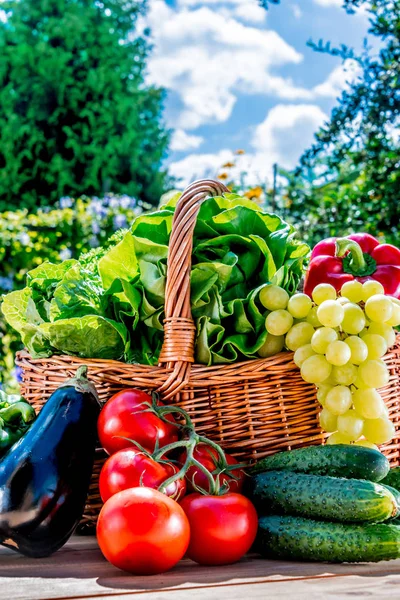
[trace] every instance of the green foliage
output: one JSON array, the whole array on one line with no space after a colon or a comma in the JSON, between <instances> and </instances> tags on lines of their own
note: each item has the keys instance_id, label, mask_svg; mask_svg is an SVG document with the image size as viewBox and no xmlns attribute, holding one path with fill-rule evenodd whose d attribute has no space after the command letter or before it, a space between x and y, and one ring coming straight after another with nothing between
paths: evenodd
<instances>
[{"instance_id":1,"label":"green foliage","mask_svg":"<svg viewBox=\"0 0 400 600\"><path fill-rule=\"evenodd\" d=\"M14 289L19 289L24 286L27 272L40 266L45 261L57 262L78 257L83 252L87 252L85 260L88 264L92 256L99 256L106 251L109 245L117 242L123 237L124 227L128 227L135 217L151 205L138 204L135 199L127 196L108 196L101 199L80 198L75 201L69 198L61 199L59 206L51 210L40 210L34 214L29 214L26 209L0 214L0 296ZM15 351L21 347L20 337L5 323L0 310L0 380L9 384Z\"/></svg>"},{"instance_id":2,"label":"green foliage","mask_svg":"<svg viewBox=\"0 0 400 600\"><path fill-rule=\"evenodd\" d=\"M160 119L164 93L159 89L144 85L144 70L149 48L146 38L133 35L137 19L144 10L144 0L7 0L0 5L7 15L6 21L0 23L0 211L23 206L31 209L52 204L64 195L101 195L109 192L130 194L156 204L165 186L166 173L159 169L169 138Z\"/></svg>"},{"instance_id":3,"label":"green foliage","mask_svg":"<svg viewBox=\"0 0 400 600\"><path fill-rule=\"evenodd\" d=\"M332 48L328 42L310 43L314 50L343 58L354 58L361 65L361 74L341 96L328 124L317 133L315 143L302 157L298 168L292 173L282 173L286 179L280 190L280 201L285 218L300 225L302 234L311 244L326 236L345 234L355 230L364 231L383 237L389 242L399 245L400 241L398 230L400 215L400 134L400 0L344 0L343 5L349 14L362 6L368 11L370 19L370 33L380 38L381 45L378 55L371 55L371 50L365 46L362 56L356 56L352 50L345 47Z\"/></svg>"},{"instance_id":4,"label":"green foliage","mask_svg":"<svg viewBox=\"0 0 400 600\"><path fill-rule=\"evenodd\" d=\"M293 172L280 171L282 182L278 203L281 207L277 210L289 221L295 223L302 238L312 246L324 238L334 236L343 236L351 233L364 231L394 245L399 245L400 241L398 227L389 225L397 212L397 223L399 218L399 207L388 202L387 189L384 197L372 188L366 169L359 169L351 155L334 173L318 179L314 171L301 170ZM326 164L319 167L326 168Z\"/></svg>"}]
</instances>

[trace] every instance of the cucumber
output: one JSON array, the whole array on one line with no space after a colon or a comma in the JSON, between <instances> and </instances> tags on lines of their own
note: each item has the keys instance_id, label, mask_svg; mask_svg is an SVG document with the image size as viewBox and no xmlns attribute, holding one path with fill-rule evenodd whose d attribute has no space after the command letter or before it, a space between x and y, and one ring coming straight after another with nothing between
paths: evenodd
<instances>
[{"instance_id":1,"label":"cucumber","mask_svg":"<svg viewBox=\"0 0 400 600\"><path fill-rule=\"evenodd\" d=\"M376 450L360 446L350 445L329 445L324 446L311 446L295 450L282 452L271 455L261 460L250 469L250 474L258 473L273 470L287 470L295 472L319 475L325 475L350 478L364 479L375 482L382 480L388 473L390 468L387 458ZM400 484L400 473L399 475L399 486Z\"/></svg>"},{"instance_id":2,"label":"cucumber","mask_svg":"<svg viewBox=\"0 0 400 600\"><path fill-rule=\"evenodd\" d=\"M400 491L400 467L395 467L390 469L388 473L384 479L382 479L382 484L391 486L392 487Z\"/></svg>"},{"instance_id":3,"label":"cucumber","mask_svg":"<svg viewBox=\"0 0 400 600\"><path fill-rule=\"evenodd\" d=\"M261 473L253 477L249 487L248 494L260 514L288 514L320 519L347 522L380 522L396 516L398 511L396 500L390 492L381 485L369 481L303 474L284 471L272 471Z\"/></svg>"},{"instance_id":4,"label":"cucumber","mask_svg":"<svg viewBox=\"0 0 400 600\"><path fill-rule=\"evenodd\" d=\"M396 559L400 557L400 527L389 524L346 524L326 522L291 516L273 516L260 517L255 549L266 558L311 561L344 562L377 562L383 560Z\"/></svg>"},{"instance_id":5,"label":"cucumber","mask_svg":"<svg viewBox=\"0 0 400 600\"><path fill-rule=\"evenodd\" d=\"M394 496L397 506L397 512L393 519L394 520L398 521L400 516L400 492L396 489L391 486L381 483L378 485L380 485L385 488Z\"/></svg>"}]
</instances>

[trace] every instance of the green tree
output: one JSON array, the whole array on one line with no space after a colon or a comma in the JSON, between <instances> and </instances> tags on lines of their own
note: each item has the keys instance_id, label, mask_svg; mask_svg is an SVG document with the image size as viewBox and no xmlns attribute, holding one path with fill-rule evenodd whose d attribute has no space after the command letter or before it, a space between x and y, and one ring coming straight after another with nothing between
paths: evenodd
<instances>
[{"instance_id":1,"label":"green tree","mask_svg":"<svg viewBox=\"0 0 400 600\"><path fill-rule=\"evenodd\" d=\"M309 43L315 50L329 54L357 60L361 67L361 74L340 97L337 106L333 109L330 121L317 133L315 144L302 156L299 168L288 176L288 185L283 188L283 201L294 219L305 215L309 226L306 235L317 239L320 234L346 233L353 229L366 230L375 235L383 235L387 240L398 244L400 240L398 230L400 213L400 0L344 0L344 8L350 13L362 6L368 11L370 18L370 33L380 39L380 51L374 56L367 47L360 57L347 48L331 48L329 43Z\"/></svg>"},{"instance_id":2,"label":"green tree","mask_svg":"<svg viewBox=\"0 0 400 600\"><path fill-rule=\"evenodd\" d=\"M8 0L0 5L7 17L0 24L0 211L17 206L32 208L53 203L62 196L97 195L109 192L131 194L155 205L165 187L166 175L160 168L168 143L168 135L162 123L163 91L144 84L145 67L149 49L145 34L141 37L135 34L138 17L145 12L145 0Z\"/></svg>"}]
</instances>

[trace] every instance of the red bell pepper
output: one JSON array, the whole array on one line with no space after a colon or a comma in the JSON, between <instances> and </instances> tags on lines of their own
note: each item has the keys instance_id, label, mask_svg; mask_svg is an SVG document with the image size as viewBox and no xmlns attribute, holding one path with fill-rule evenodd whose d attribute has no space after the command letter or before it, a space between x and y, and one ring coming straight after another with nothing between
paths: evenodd
<instances>
[{"instance_id":1,"label":"red bell pepper","mask_svg":"<svg viewBox=\"0 0 400 600\"><path fill-rule=\"evenodd\" d=\"M328 283L333 285L338 292L344 283L355 279L362 282L371 279L379 281L383 286L386 294L400 298L400 250L393 245L381 244L376 238L366 233L352 234L345 238L330 238L323 240L316 245L312 251L310 264L305 277L304 292L311 297L313 289L320 283Z\"/></svg>"}]
</instances>

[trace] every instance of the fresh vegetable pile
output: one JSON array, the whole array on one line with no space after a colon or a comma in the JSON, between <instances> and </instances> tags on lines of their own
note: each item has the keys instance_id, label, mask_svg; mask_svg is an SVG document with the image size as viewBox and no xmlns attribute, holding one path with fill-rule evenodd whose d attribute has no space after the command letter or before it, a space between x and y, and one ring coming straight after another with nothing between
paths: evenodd
<instances>
[{"instance_id":1,"label":"fresh vegetable pile","mask_svg":"<svg viewBox=\"0 0 400 600\"><path fill-rule=\"evenodd\" d=\"M384 295L384 288L378 281L370 280L362 283L353 279L343 284L338 298L336 290L331 284L321 283L312 289L312 299L304 294L296 294L289 298L285 290L273 285L263 288L260 293L260 300L269 311L265 325L269 334L264 345L259 352L262 356L268 356L285 347L294 352L294 361L301 370L302 377L307 382L316 384L318 390L317 397L323 408L319 416L321 427L332 434L328 439L328 444L356 442L354 443L376 448L375 444L382 444L393 438L396 429L388 416L388 412L383 400L377 389L389 384L389 371L382 358L395 342L394 326L400 325L400 299Z\"/></svg>"},{"instance_id":2,"label":"fresh vegetable pile","mask_svg":"<svg viewBox=\"0 0 400 600\"><path fill-rule=\"evenodd\" d=\"M163 338L163 318L168 245L175 207L168 205L156 212L137 217L129 231L121 231L114 235L105 246L75 260L68 260L59 264L45 263L28 273L26 288L9 294L4 299L2 310L7 322L21 334L22 340L33 357L44 357L60 353L92 358L117 359L145 364L157 364ZM275 215L263 212L257 204L233 194L210 198L201 207L194 234L191 277L192 313L197 327L196 346L196 362L207 364L228 363L257 356L257 352L263 345L267 336L264 326L264 310L258 299L259 287L273 281L291 294L297 289L303 270L303 262L309 250L308 246L295 240L293 228Z\"/></svg>"},{"instance_id":3,"label":"fresh vegetable pile","mask_svg":"<svg viewBox=\"0 0 400 600\"><path fill-rule=\"evenodd\" d=\"M100 513L97 526L97 538L104 556L115 566L136 574L151 574L163 572L173 567L185 553L198 564L213 565L229 564L238 560L252 547L257 531L257 516L254 506L241 492L245 475L242 466L212 441L196 433L186 412L176 407L168 407L141 391L126 389L113 396L103 408L98 421L98 434L103 446L110 455L103 467L100 476L100 494L105 503ZM175 421L174 414L179 415L182 425Z\"/></svg>"},{"instance_id":4,"label":"fresh vegetable pile","mask_svg":"<svg viewBox=\"0 0 400 600\"><path fill-rule=\"evenodd\" d=\"M400 527L396 525L396 518L400 515L399 492L385 483L400 479L389 475L389 464L386 458L374 449L347 445L319 446L284 452L263 459L254 468L247 492L254 503L260 516L256 547L261 554L269 558L281 558L295 560L342 562L356 562L388 560L400 557Z\"/></svg>"}]
</instances>

